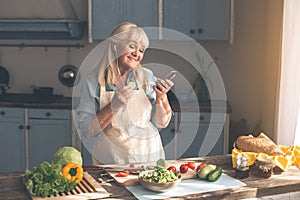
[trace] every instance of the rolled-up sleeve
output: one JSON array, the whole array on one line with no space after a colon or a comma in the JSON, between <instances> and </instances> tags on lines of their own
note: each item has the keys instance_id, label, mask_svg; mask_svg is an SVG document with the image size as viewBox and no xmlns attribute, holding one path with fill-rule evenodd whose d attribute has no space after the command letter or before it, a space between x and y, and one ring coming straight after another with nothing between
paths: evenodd
<instances>
[{"instance_id":1,"label":"rolled-up sleeve","mask_svg":"<svg viewBox=\"0 0 300 200\"><path fill-rule=\"evenodd\" d=\"M86 80L83 84L81 89L81 93L79 103L76 110L77 118L77 124L80 131L84 133L85 132L89 131L91 127L91 122L93 118L99 110L99 103L100 89L98 84L97 77L90 77L90 78Z\"/></svg>"}]
</instances>

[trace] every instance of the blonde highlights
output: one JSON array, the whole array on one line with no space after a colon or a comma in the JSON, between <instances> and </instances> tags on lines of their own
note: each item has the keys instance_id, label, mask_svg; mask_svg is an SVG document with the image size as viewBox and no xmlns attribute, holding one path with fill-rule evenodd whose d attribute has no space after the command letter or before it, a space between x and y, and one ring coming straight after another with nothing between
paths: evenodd
<instances>
[{"instance_id":1,"label":"blonde highlights","mask_svg":"<svg viewBox=\"0 0 300 200\"><path fill-rule=\"evenodd\" d=\"M117 26L113 29L110 36L107 41L106 46L107 51L104 54L99 64L100 64L99 78L98 81L101 86L107 85L111 86L115 84L119 77L118 71L118 67L116 61L118 56L116 51L114 45L119 45L125 42L129 41L133 41L138 43L142 45L145 49L149 47L149 40L146 34L143 29L132 23L128 22L123 22ZM145 89L148 85L148 80L144 73L141 65L138 65L134 71L134 76L140 86L142 84Z\"/></svg>"}]
</instances>

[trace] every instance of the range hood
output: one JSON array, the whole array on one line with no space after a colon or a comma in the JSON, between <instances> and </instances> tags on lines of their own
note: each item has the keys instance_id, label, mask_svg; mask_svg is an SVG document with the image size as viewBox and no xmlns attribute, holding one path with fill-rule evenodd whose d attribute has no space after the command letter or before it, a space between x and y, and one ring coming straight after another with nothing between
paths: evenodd
<instances>
[{"instance_id":1,"label":"range hood","mask_svg":"<svg viewBox=\"0 0 300 200\"><path fill-rule=\"evenodd\" d=\"M84 21L76 20L70 19L72 20L64 19L0 19L0 39L21 40L79 40L83 37L86 32L86 24Z\"/></svg>"}]
</instances>

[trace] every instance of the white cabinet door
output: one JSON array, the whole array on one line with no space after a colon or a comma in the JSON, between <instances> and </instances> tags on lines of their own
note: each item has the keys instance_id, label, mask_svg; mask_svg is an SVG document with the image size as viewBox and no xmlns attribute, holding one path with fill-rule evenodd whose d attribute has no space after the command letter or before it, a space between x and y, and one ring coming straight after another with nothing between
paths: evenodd
<instances>
[{"instance_id":1,"label":"white cabinet door","mask_svg":"<svg viewBox=\"0 0 300 200\"><path fill-rule=\"evenodd\" d=\"M93 40L102 40L108 38L113 28L120 23L125 21L132 22L142 27L158 27L158 5L157 0L92 0L92 30Z\"/></svg>"},{"instance_id":2,"label":"white cabinet door","mask_svg":"<svg viewBox=\"0 0 300 200\"><path fill-rule=\"evenodd\" d=\"M1 161L0 168L0 173L24 172L26 164L25 161L25 143L24 120L24 108L0 108L0 163Z\"/></svg>"},{"instance_id":3,"label":"white cabinet door","mask_svg":"<svg viewBox=\"0 0 300 200\"><path fill-rule=\"evenodd\" d=\"M198 35L197 38L201 40L201 39L214 40L229 40L230 38L230 0L204 0L201 5L203 7L201 17L199 17L198 27L199 27L197 31Z\"/></svg>"},{"instance_id":4,"label":"white cabinet door","mask_svg":"<svg viewBox=\"0 0 300 200\"><path fill-rule=\"evenodd\" d=\"M175 134L175 125L174 120L171 120L171 121L168 126L160 131L160 135L162 140L163 147L165 152L165 158L171 160L176 159L175 151L175 147L176 147L174 138Z\"/></svg>"},{"instance_id":5,"label":"white cabinet door","mask_svg":"<svg viewBox=\"0 0 300 200\"><path fill-rule=\"evenodd\" d=\"M193 38L195 34L195 29L197 25L196 19L198 14L195 12L197 12L196 1L194 0L164 0L163 13L163 27L169 29L175 30L180 32ZM170 35L166 35L165 31L163 37L165 39L170 38Z\"/></svg>"},{"instance_id":6,"label":"white cabinet door","mask_svg":"<svg viewBox=\"0 0 300 200\"><path fill-rule=\"evenodd\" d=\"M179 127L178 131L177 148L177 157L179 158L192 157L198 157L198 153L201 145L202 140L198 138L200 137L198 129L200 128L199 123L195 123L181 122L181 124Z\"/></svg>"},{"instance_id":7,"label":"white cabinet door","mask_svg":"<svg viewBox=\"0 0 300 200\"><path fill-rule=\"evenodd\" d=\"M158 5L157 0L123 0L124 13L121 19L125 21L127 21L135 23L139 26L146 27L157 27L158 25Z\"/></svg>"},{"instance_id":8,"label":"white cabinet door","mask_svg":"<svg viewBox=\"0 0 300 200\"><path fill-rule=\"evenodd\" d=\"M94 40L105 39L109 36L112 30L120 21L120 17L121 9L120 5L122 0L111 0L107 1L103 0L93 0L92 3L92 35Z\"/></svg>"},{"instance_id":9,"label":"white cabinet door","mask_svg":"<svg viewBox=\"0 0 300 200\"><path fill-rule=\"evenodd\" d=\"M60 147L67 146L71 146L71 129L70 110L62 110L40 109L29 109L28 114L28 124L26 128L28 129L29 163L29 167L31 170L35 166L39 165L41 162L46 161L51 162L55 153Z\"/></svg>"},{"instance_id":10,"label":"white cabinet door","mask_svg":"<svg viewBox=\"0 0 300 200\"><path fill-rule=\"evenodd\" d=\"M217 113L214 115L214 119L211 119L211 113L180 112L175 113L175 115L179 115L176 122L176 120L167 127L167 129L161 131L161 134L166 154L166 159L172 159L192 157L206 156L211 155L224 155L224 145L226 145L224 137L224 132L223 128L224 122L224 113ZM166 142L168 145L166 148Z\"/></svg>"},{"instance_id":11,"label":"white cabinet door","mask_svg":"<svg viewBox=\"0 0 300 200\"><path fill-rule=\"evenodd\" d=\"M168 0L164 0L164 9L163 27L166 28L175 30L180 32L196 40L229 40L230 32L230 0ZM164 39L172 38L173 39L177 39L163 33Z\"/></svg>"}]
</instances>

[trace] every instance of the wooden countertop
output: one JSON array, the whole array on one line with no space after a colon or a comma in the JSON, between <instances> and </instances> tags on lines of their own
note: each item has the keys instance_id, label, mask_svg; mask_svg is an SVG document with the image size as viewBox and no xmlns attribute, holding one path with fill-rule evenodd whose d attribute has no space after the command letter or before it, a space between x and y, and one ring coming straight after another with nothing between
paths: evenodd
<instances>
[{"instance_id":1,"label":"wooden countertop","mask_svg":"<svg viewBox=\"0 0 300 200\"><path fill-rule=\"evenodd\" d=\"M41 108L58 109L64 109L71 110L72 108L72 97L64 97L49 103L37 103L39 102L33 103L15 102L0 102L0 107L11 107L36 108Z\"/></svg>"},{"instance_id":2,"label":"wooden countertop","mask_svg":"<svg viewBox=\"0 0 300 200\"><path fill-rule=\"evenodd\" d=\"M183 197L171 198L174 199L236 199L250 198L289 193L299 191L300 185L300 169L289 169L289 170L279 175L273 175L269 179L260 178L250 175L248 178L240 180L248 185L247 186L211 192L190 195ZM17 173L12 174L0 174L0 197L6 199L30 199L24 186L21 180L21 174ZM230 176L234 177L234 170L232 169L231 158L230 154L225 156L214 156L210 157L185 159L186 160L203 161L209 163L216 164L222 167L224 172ZM110 199L136 199L126 188L119 186L113 182L109 182L102 185L111 195ZM96 180L100 177L99 171L88 171Z\"/></svg>"}]
</instances>

